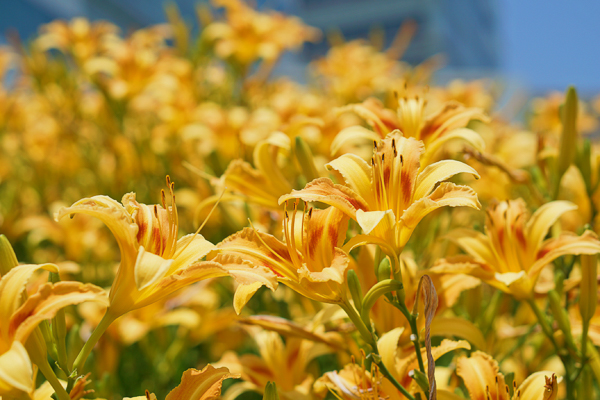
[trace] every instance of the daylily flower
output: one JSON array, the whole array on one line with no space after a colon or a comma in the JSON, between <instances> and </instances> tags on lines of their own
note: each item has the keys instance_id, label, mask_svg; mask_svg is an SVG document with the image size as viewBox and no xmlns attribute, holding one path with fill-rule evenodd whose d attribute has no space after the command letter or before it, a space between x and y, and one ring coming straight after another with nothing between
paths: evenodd
<instances>
[{"instance_id":1,"label":"daylily flower","mask_svg":"<svg viewBox=\"0 0 600 400\"><path fill-rule=\"evenodd\" d=\"M143 307L159 300L187 285L205 279L230 275L236 275L243 280L253 276L271 287L275 281L266 270L256 276L246 265L239 265L237 271L230 267L228 271L215 261L199 261L213 249L214 245L206 240L199 233L187 235L178 240L178 217L174 193L174 184L167 178L172 204L167 206L165 193L162 191L162 205L150 206L136 202L135 193L125 194L121 204L106 196L96 196L80 200L69 207L60 209L56 218L79 213L95 216L104 222L116 238L121 252L121 263L110 291L110 305L107 311L108 318L112 320L129 311Z\"/></svg>"},{"instance_id":2,"label":"daylily flower","mask_svg":"<svg viewBox=\"0 0 600 400\"><path fill-rule=\"evenodd\" d=\"M224 367L216 368L209 364L205 368L200 371L195 369L188 369L183 373L181 383L166 396L165 400L211 400L220 398L223 380L230 378L239 378L239 375L230 373L228 369ZM123 400L156 400L157 398L154 394L147 391L145 395L132 398L126 398Z\"/></svg>"},{"instance_id":3,"label":"daylily flower","mask_svg":"<svg viewBox=\"0 0 600 400\"><path fill-rule=\"evenodd\" d=\"M277 276L277 280L300 294L317 301L329 303L342 303L346 297L345 290L345 273L349 263L349 256L341 249L346 231L348 219L341 211L332 207L322 210L310 209L298 214L298 202L295 201L291 217L286 210L283 222L283 230L285 241L281 241L269 234L260 232L252 228L245 228L241 231L232 235L216 246L214 260L224 265L249 263L270 270ZM237 312L245 303L235 304Z\"/></svg>"},{"instance_id":4,"label":"daylily flower","mask_svg":"<svg viewBox=\"0 0 600 400\"><path fill-rule=\"evenodd\" d=\"M510 397L510 389L506 384L504 375L499 372L498 363L489 355L480 351L476 351L469 357L461 357L457 362L457 375L463 379L471 400L488 400L492 399L505 400L556 400L558 395L558 380L556 374L550 371L542 371L534 373L524 380L518 388L513 381L513 393ZM438 398L451 400L460 398L448 392L441 394L438 390Z\"/></svg>"},{"instance_id":5,"label":"daylily flower","mask_svg":"<svg viewBox=\"0 0 600 400\"><path fill-rule=\"evenodd\" d=\"M360 366L355 363L348 364L340 371L331 371L326 373L314 383L313 389L316 395L320 398L325 398L328 392L332 392L338 400L377 400L381 399L400 400L404 398L389 380L385 379L375 364L371 364L370 372L365 369L364 360Z\"/></svg>"},{"instance_id":6,"label":"daylily flower","mask_svg":"<svg viewBox=\"0 0 600 400\"><path fill-rule=\"evenodd\" d=\"M303 189L283 196L279 199L279 203L294 198L300 198L306 201L319 201L337 208L356 221L368 237L360 236L354 238L348 243L351 247L365 241L379 244L393 253L399 254L407 243L413 231L422 218L428 214L444 206L466 206L479 209L480 205L474 191L466 186L458 186L452 183L442 182L459 173L469 173L477 177L477 172L466 164L452 160L445 160L427 166L421 170L420 158L424 150L423 143L412 138L405 138L397 130L376 145L373 157L370 165L356 155L345 154L326 165L338 175L345 185L334 184L329 178L319 178L311 182Z\"/></svg>"},{"instance_id":7,"label":"daylily flower","mask_svg":"<svg viewBox=\"0 0 600 400\"><path fill-rule=\"evenodd\" d=\"M9 398L29 393L33 394L34 385L32 361L40 368L48 380L57 377L47 375L51 370L47 360L45 342L40 331L36 329L42 321L52 319L61 308L87 301L94 301L107 304L108 302L105 291L97 286L75 282L60 282L55 284L47 283L39 287L36 293L28 297L25 289L28 281L37 270L44 269L57 273L58 269L55 265L49 264L42 265L20 265L13 268L0 279L0 352L0 395ZM59 384L56 380L53 384Z\"/></svg>"},{"instance_id":8,"label":"daylily flower","mask_svg":"<svg viewBox=\"0 0 600 400\"><path fill-rule=\"evenodd\" d=\"M333 141L331 148L332 155L336 155L346 143L368 140L377 140L382 139L395 130L399 130L404 137L411 137L424 142L426 149L424 157L425 166L431 162L435 154L447 143L452 140L458 139L462 140L477 150L482 151L484 146L483 140L478 133L466 127L470 120L475 119L487 122L488 118L481 109L473 107L467 107L455 101L449 101L443 104L441 108L432 112L427 109L426 95L418 90L412 94L406 94L398 99L398 108L396 113L386 107L377 99L368 99L362 103L342 107L339 111L353 111L364 119L374 130L370 130L359 126L349 127L340 132Z\"/></svg>"},{"instance_id":9,"label":"daylily flower","mask_svg":"<svg viewBox=\"0 0 600 400\"><path fill-rule=\"evenodd\" d=\"M486 216L485 233L467 229L457 230L448 236L456 244L469 256L451 258L439 261L430 271L437 273L458 273L472 275L518 299L525 300L532 298L534 287L543 268L559 257L566 255L595 254L600 252L600 242L593 232L585 231L580 237L564 231L554 238L544 240L549 230L564 212L576 209L575 205L566 201L553 201L542 206L529 218L525 202L521 199L494 203L487 210Z\"/></svg>"},{"instance_id":10,"label":"daylily flower","mask_svg":"<svg viewBox=\"0 0 600 400\"><path fill-rule=\"evenodd\" d=\"M233 372L240 374L244 382L232 386L225 396L226 399L235 399L240 393L251 390L261 392L269 381L275 382L281 398L287 400L308 400L312 398L310 390L314 381L312 376L306 371L308 364L317 357L333 352L332 348L322 343L318 343L298 337L286 336L285 343L277 332L258 329L251 329L250 331L257 345L260 356L250 354L238 355L232 352L227 352L217 364L224 366Z\"/></svg>"}]
</instances>

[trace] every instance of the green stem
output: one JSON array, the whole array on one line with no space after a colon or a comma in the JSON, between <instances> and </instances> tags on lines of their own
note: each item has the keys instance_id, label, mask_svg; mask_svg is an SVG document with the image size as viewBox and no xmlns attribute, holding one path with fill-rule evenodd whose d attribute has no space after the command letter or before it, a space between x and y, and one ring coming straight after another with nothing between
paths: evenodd
<instances>
[{"instance_id":1,"label":"green stem","mask_svg":"<svg viewBox=\"0 0 600 400\"><path fill-rule=\"evenodd\" d=\"M77 372L78 375L82 375L83 370L85 363L87 359L94 347L106 330L110 325L117 317L113 316L108 310L98 325L95 329L92 334L88 340L84 345L80 352L76 358L74 363L73 370Z\"/></svg>"},{"instance_id":2,"label":"green stem","mask_svg":"<svg viewBox=\"0 0 600 400\"><path fill-rule=\"evenodd\" d=\"M374 362L376 363L382 373L404 396L410 400L416 400L395 378L388 370L380 358L377 343L373 334L363 321L352 305L345 303L340 303L340 307L344 310L355 325L364 341L368 343L372 349L371 353L377 357L373 357Z\"/></svg>"},{"instance_id":3,"label":"green stem","mask_svg":"<svg viewBox=\"0 0 600 400\"><path fill-rule=\"evenodd\" d=\"M554 338L552 329L546 317L542 311L535 302L534 298L527 301L535 315L544 333L547 337L552 343L558 355L560 353L560 349L557 343Z\"/></svg>"},{"instance_id":4,"label":"green stem","mask_svg":"<svg viewBox=\"0 0 600 400\"><path fill-rule=\"evenodd\" d=\"M556 353L560 358L563 364L565 369L566 391L566 398L570 399L574 399L574 391L575 387L571 370L571 363L569 359L564 356L553 335L552 328L542 310L538 307L533 298L526 300L532 309L544 333L554 346Z\"/></svg>"},{"instance_id":5,"label":"green stem","mask_svg":"<svg viewBox=\"0 0 600 400\"><path fill-rule=\"evenodd\" d=\"M584 319L583 323L581 341L581 369L585 368L585 367L587 363L587 344L588 338L589 324L589 320Z\"/></svg>"},{"instance_id":6,"label":"green stem","mask_svg":"<svg viewBox=\"0 0 600 400\"><path fill-rule=\"evenodd\" d=\"M426 374L423 361L420 344L419 332L417 324L417 319L418 315L412 314L408 309L404 303L398 302L391 302L395 307L401 311L408 321L411 329L411 340L415 348L416 355L420 371Z\"/></svg>"},{"instance_id":7,"label":"green stem","mask_svg":"<svg viewBox=\"0 0 600 400\"><path fill-rule=\"evenodd\" d=\"M354 324L358 330L361 336L365 342L372 346L374 340L373 336L371 332L364 323L358 313L351 304L345 303L340 303L340 307L344 310L350 319Z\"/></svg>"},{"instance_id":8,"label":"green stem","mask_svg":"<svg viewBox=\"0 0 600 400\"><path fill-rule=\"evenodd\" d=\"M70 397L66 390L63 387L50 366L47 360L39 360L37 364L40 371L53 388L59 400L70 400Z\"/></svg>"}]
</instances>

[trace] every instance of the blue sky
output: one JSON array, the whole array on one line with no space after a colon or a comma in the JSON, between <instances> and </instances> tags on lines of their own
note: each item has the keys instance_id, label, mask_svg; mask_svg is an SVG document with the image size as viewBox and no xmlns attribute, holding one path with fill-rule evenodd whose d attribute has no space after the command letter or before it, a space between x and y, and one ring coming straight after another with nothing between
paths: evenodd
<instances>
[{"instance_id":1,"label":"blue sky","mask_svg":"<svg viewBox=\"0 0 600 400\"><path fill-rule=\"evenodd\" d=\"M564 90L567 85L574 84L582 93L600 93L600 0L495 0L498 1L501 55L501 70L510 77L522 83L526 87L535 91L553 89Z\"/></svg>"}]
</instances>

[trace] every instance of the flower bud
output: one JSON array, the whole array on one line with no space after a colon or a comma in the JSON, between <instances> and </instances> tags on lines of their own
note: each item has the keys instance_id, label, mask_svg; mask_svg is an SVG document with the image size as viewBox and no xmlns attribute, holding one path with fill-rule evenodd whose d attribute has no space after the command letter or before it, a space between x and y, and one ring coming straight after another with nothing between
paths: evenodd
<instances>
[{"instance_id":1,"label":"flower bud","mask_svg":"<svg viewBox=\"0 0 600 400\"><path fill-rule=\"evenodd\" d=\"M409 372L409 376L415 381L424 392L428 392L429 390L429 384L427 376L422 372L417 369L414 369Z\"/></svg>"},{"instance_id":2,"label":"flower bud","mask_svg":"<svg viewBox=\"0 0 600 400\"><path fill-rule=\"evenodd\" d=\"M347 279L349 290L351 294L354 304L357 310L360 310L362 307L363 298L362 289L357 275L354 270L349 270L347 274Z\"/></svg>"},{"instance_id":3,"label":"flower bud","mask_svg":"<svg viewBox=\"0 0 600 400\"><path fill-rule=\"evenodd\" d=\"M302 137L296 135L295 141L294 152L297 160L300 166L304 176L307 180L309 182L319 177L317 169L315 165L313 155L308 144L304 141Z\"/></svg>"},{"instance_id":4,"label":"flower bud","mask_svg":"<svg viewBox=\"0 0 600 400\"><path fill-rule=\"evenodd\" d=\"M18 265L18 262L15 254L8 240L5 235L0 235L0 276L7 274L11 269Z\"/></svg>"},{"instance_id":5,"label":"flower bud","mask_svg":"<svg viewBox=\"0 0 600 400\"><path fill-rule=\"evenodd\" d=\"M562 176L575 159L577 138L577 126L578 98L577 93L574 87L569 87L566 94L565 102L561 108L561 117L563 129L560 141L559 156L557 166L557 171L556 194L558 193L558 189Z\"/></svg>"},{"instance_id":6,"label":"flower bud","mask_svg":"<svg viewBox=\"0 0 600 400\"><path fill-rule=\"evenodd\" d=\"M562 306L559 294L554 290L548 291L548 297L553 316L559 327L564 334L565 340L569 348L576 352L577 350L572 334L569 319L566 310Z\"/></svg>"},{"instance_id":7,"label":"flower bud","mask_svg":"<svg viewBox=\"0 0 600 400\"><path fill-rule=\"evenodd\" d=\"M264 392L263 399L264 400L279 400L279 397L276 384L270 381L266 384Z\"/></svg>"},{"instance_id":8,"label":"flower bud","mask_svg":"<svg viewBox=\"0 0 600 400\"><path fill-rule=\"evenodd\" d=\"M387 279L379 282L372 287L363 298L363 303L361 313L361 317L367 326L371 325L370 324L369 313L371 309L374 305L377 300L381 296L391 292L396 291L403 289L402 283L391 279Z\"/></svg>"},{"instance_id":9,"label":"flower bud","mask_svg":"<svg viewBox=\"0 0 600 400\"><path fill-rule=\"evenodd\" d=\"M379 281L389 280L391 276L391 268L389 259L386 257L380 262L379 267L377 271L377 276Z\"/></svg>"}]
</instances>

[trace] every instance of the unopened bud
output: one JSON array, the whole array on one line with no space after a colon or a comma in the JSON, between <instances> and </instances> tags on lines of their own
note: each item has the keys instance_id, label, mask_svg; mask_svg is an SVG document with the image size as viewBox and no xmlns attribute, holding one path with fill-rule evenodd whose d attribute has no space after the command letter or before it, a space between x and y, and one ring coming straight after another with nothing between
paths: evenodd
<instances>
[{"instance_id":1,"label":"unopened bud","mask_svg":"<svg viewBox=\"0 0 600 400\"><path fill-rule=\"evenodd\" d=\"M18 265L18 262L16 256L12 247L5 235L0 235L0 276L7 274L11 269Z\"/></svg>"},{"instance_id":2,"label":"unopened bud","mask_svg":"<svg viewBox=\"0 0 600 400\"><path fill-rule=\"evenodd\" d=\"M320 178L314 161L313 155L308 145L301 136L296 136L295 141L294 151L296 158L304 176L307 180L309 182L315 179Z\"/></svg>"},{"instance_id":3,"label":"unopened bud","mask_svg":"<svg viewBox=\"0 0 600 400\"><path fill-rule=\"evenodd\" d=\"M361 310L362 306L363 298L362 289L357 275L354 270L349 270L347 274L348 287L352 297L355 306L357 310Z\"/></svg>"}]
</instances>

